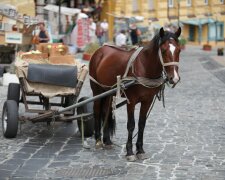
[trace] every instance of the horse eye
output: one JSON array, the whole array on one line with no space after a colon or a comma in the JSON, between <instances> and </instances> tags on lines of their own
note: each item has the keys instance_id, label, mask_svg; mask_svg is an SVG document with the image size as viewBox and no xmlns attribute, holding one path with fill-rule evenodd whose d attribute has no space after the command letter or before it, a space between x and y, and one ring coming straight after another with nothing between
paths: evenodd
<instances>
[{"instance_id":1,"label":"horse eye","mask_svg":"<svg viewBox=\"0 0 225 180\"><path fill-rule=\"evenodd\" d=\"M164 53L165 55L166 50L167 49L163 49L161 50L163 55Z\"/></svg>"}]
</instances>

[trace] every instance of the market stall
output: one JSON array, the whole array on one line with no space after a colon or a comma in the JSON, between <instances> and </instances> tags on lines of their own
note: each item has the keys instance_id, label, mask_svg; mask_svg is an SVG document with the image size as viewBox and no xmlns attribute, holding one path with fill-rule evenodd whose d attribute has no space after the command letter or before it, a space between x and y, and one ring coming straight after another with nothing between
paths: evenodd
<instances>
[{"instance_id":1,"label":"market stall","mask_svg":"<svg viewBox=\"0 0 225 180\"><path fill-rule=\"evenodd\" d=\"M26 15L22 15L17 12L16 8L10 5L5 5L0 7L0 67L4 68L8 66L13 62L15 58L15 53L19 50L23 50L25 51L29 50L33 35L32 34L33 30L34 30L38 23L37 19L31 17Z\"/></svg>"}]
</instances>

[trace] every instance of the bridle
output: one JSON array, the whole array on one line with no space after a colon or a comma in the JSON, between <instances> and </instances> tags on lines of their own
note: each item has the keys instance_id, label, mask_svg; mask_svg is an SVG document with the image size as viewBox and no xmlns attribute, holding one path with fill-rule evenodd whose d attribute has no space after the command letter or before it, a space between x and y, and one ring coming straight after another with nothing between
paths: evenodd
<instances>
[{"instance_id":1,"label":"bridle","mask_svg":"<svg viewBox=\"0 0 225 180\"><path fill-rule=\"evenodd\" d=\"M175 62L175 61L164 63L164 61L162 55L162 54L160 47L158 53L159 55L160 61L163 67L164 70L164 67L173 65L178 66L179 66L179 62Z\"/></svg>"},{"instance_id":2,"label":"bridle","mask_svg":"<svg viewBox=\"0 0 225 180\"><path fill-rule=\"evenodd\" d=\"M167 73L165 69L165 67L170 66L175 66L179 67L179 62L175 62L175 61L165 63L163 59L162 54L160 47L159 45L159 48L158 53L159 57L163 70L163 74L165 77L166 82L168 82L168 78L169 80ZM174 84L172 87L173 87L176 85Z\"/></svg>"}]
</instances>

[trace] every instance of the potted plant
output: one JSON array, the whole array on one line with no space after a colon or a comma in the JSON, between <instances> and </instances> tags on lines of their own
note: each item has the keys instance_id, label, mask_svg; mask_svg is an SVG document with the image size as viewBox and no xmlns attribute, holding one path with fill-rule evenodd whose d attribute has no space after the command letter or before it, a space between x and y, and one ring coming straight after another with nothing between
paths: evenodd
<instances>
[{"instance_id":1,"label":"potted plant","mask_svg":"<svg viewBox=\"0 0 225 180\"><path fill-rule=\"evenodd\" d=\"M87 44L84 49L83 56L83 60L90 60L91 57L94 53L100 46L97 42L92 42L88 44Z\"/></svg>"},{"instance_id":2,"label":"potted plant","mask_svg":"<svg viewBox=\"0 0 225 180\"><path fill-rule=\"evenodd\" d=\"M181 49L185 49L185 46L187 42L187 39L183 37L180 37L179 40L179 42Z\"/></svg>"},{"instance_id":3,"label":"potted plant","mask_svg":"<svg viewBox=\"0 0 225 180\"><path fill-rule=\"evenodd\" d=\"M203 46L203 50L207 51L211 51L212 47L211 45L207 43L208 44L204 44Z\"/></svg>"},{"instance_id":4,"label":"potted plant","mask_svg":"<svg viewBox=\"0 0 225 180\"><path fill-rule=\"evenodd\" d=\"M224 54L224 48L218 48L217 51L217 55L219 56L223 56Z\"/></svg>"}]
</instances>

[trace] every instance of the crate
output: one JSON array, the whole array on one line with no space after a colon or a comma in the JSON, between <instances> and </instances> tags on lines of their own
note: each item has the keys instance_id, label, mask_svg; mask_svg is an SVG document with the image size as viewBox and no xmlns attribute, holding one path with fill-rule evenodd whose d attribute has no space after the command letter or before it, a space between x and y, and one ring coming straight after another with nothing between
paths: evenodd
<instances>
[{"instance_id":1,"label":"crate","mask_svg":"<svg viewBox=\"0 0 225 180\"><path fill-rule=\"evenodd\" d=\"M72 55L66 55L62 56L50 56L49 59L49 63L54 64L67 64L74 65L75 63L74 56Z\"/></svg>"}]
</instances>

